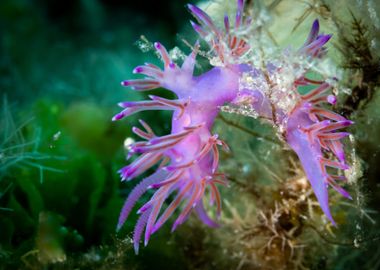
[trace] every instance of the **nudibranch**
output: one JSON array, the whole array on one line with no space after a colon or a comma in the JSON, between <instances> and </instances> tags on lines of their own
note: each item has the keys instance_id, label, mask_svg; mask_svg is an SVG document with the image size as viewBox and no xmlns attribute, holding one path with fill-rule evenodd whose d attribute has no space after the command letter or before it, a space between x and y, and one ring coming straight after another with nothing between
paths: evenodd
<instances>
[{"instance_id":1,"label":"nudibranch","mask_svg":"<svg viewBox=\"0 0 380 270\"><path fill-rule=\"evenodd\" d=\"M199 76L193 75L200 44L196 44L180 66L173 61L164 46L158 42L154 43L154 47L161 57L163 69L150 63L134 68L133 73L145 75L143 79L126 80L121 84L139 92L161 87L170 90L176 95L177 99L171 100L156 96L150 95L150 100L132 102L128 101L119 103L123 110L112 118L118 120L144 110L172 110L171 134L158 137L146 122L139 120L143 128L133 127L133 132L144 140L133 143L129 147L128 158L135 154L140 156L118 172L123 180L130 181L154 166L157 170L151 175L143 179L131 192L126 200L121 212L117 229L121 228L140 197L149 189L155 189L155 194L137 211L140 216L135 227L133 238L136 254L143 234L145 246L153 234L179 209L179 214L172 226L172 232L186 220L193 209L202 222L212 227L218 227L217 222L208 215L205 209L206 194L211 205L216 205L216 217L221 213L221 198L217 185L226 185L225 175L218 172L219 154L219 146L228 152L228 145L212 132L213 122L221 108L226 105L248 108L254 113L272 123L284 140L297 154L323 211L331 222L335 224L329 209L328 192L329 185L346 197L351 197L337 182L347 181L340 171L349 169L345 160L342 139L350 134L339 131L353 123L338 114L325 108L329 104L336 104L336 96L331 93L333 79L314 80L307 76L311 64L301 65L295 61L286 62L286 60L270 61L263 66L256 66L249 59L253 49L247 37L247 31L252 23L252 19L243 15L244 1L238 0L236 13L232 24L227 14L224 18L223 27L217 27L209 15L196 6L189 4L188 8L197 21L190 23L199 36L210 48L209 54L211 64L216 63L213 68ZM316 20L304 45L290 56L306 63L318 61L324 57L327 51L324 46L332 36L319 33L319 24ZM307 94L300 94L298 90L299 86L310 86L314 88ZM167 206L164 206L169 197L172 198ZM338 173L332 174L331 168L336 169Z\"/></svg>"}]
</instances>

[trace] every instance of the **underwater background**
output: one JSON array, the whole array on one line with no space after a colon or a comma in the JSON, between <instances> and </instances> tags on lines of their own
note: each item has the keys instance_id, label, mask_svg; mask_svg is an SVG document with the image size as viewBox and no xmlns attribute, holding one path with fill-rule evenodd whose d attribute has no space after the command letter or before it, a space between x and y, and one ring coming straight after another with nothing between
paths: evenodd
<instances>
[{"instance_id":1,"label":"underwater background","mask_svg":"<svg viewBox=\"0 0 380 270\"><path fill-rule=\"evenodd\" d=\"M220 167L229 180L229 187L221 189L223 204L220 228L210 229L192 216L172 234L166 225L153 236L148 246L140 249L139 255L135 255L131 235L138 216L133 213L120 232L116 233L116 225L123 202L136 183L122 183L117 171L125 165L126 146L137 137L130 130L143 117L159 135L170 131L170 113L162 111L138 113L121 122L111 122L112 116L118 112L117 103L122 100L142 100L149 95L120 87L120 82L130 77L134 67L148 61L158 63L150 44L159 40L168 48L178 47L173 53L181 58L181 51L189 54L188 44L194 44L196 37L189 23L190 16L184 5L189 1L55 0L1 0L0 5L0 269L321 269L380 269L380 181L380 2L373 0L246 0L246 12L252 12L260 30L279 48L301 45L315 19L319 19L323 33L333 33L327 57L331 62L328 67L340 74L339 100L334 109L356 123L348 129L352 135L345 141L351 167L347 188L353 197L352 202L331 191L330 204L339 227L332 227L320 209L297 158L275 135L271 126L255 119L226 111L219 115L214 128L233 150L220 156ZM235 0L204 1L201 6L214 18L220 21L224 14L235 8ZM161 88L153 93L169 98L173 96ZM206 70L210 67L201 59L198 70ZM139 205L148 199L148 193Z\"/></svg>"}]
</instances>

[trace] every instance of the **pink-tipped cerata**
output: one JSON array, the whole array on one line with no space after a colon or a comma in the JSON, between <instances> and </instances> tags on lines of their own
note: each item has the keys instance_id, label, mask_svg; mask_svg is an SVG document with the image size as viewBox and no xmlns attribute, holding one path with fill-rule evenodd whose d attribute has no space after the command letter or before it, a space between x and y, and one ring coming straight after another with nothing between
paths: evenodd
<instances>
[{"instance_id":1,"label":"pink-tipped cerata","mask_svg":"<svg viewBox=\"0 0 380 270\"><path fill-rule=\"evenodd\" d=\"M282 136L298 156L322 209L331 222L335 224L329 208L328 189L329 185L347 198L352 198L338 183L346 181L341 171L348 169L342 140L350 134L341 130L353 123L329 109L329 106L336 104L337 98L331 91L332 85L322 80L314 80L305 75L308 71L296 78L286 94L274 87L269 97L265 86L242 85L243 80L247 75L254 81L270 80L271 76L281 76L284 68L268 62L268 68L264 70L247 63L243 56L251 51L248 39L239 34L244 27L249 27L253 19L244 17L244 0L237 0L237 10L234 18L224 17L223 29L219 29L209 15L196 6L189 4L188 8L197 21L191 23L195 31L210 47L210 54L219 59L221 64L198 76L193 75L199 44L195 45L193 50L180 66L174 63L164 45L158 42L154 43L154 47L163 62L163 69L150 63L134 68L133 73L146 76L143 78L123 81L121 85L140 91L145 91L163 87L175 93L176 99L167 99L153 95L149 96L150 100L142 101L129 101L118 103L124 109L112 119L118 120L145 110L167 110L172 112L170 134L158 136L146 122L140 121L142 128L133 127L133 132L142 139L128 146L128 158L138 155L130 164L119 170L121 180L130 181L147 173L153 167L156 172L142 179L128 196L121 212L117 229L121 228L139 199L148 190L156 190L150 200L136 210L140 217L137 222L133 236L134 246L137 254L141 237L147 245L151 236L173 216L176 216L172 226L172 231L185 222L193 210L204 223L213 227L218 226L205 209L205 201L216 206L216 217L220 216L222 199L217 185L227 185L224 175L218 172L219 162L219 147L228 148L218 135L211 132L212 126L221 106L228 104L247 106L247 102L256 113L277 126L282 126ZM323 57L327 51L324 46L332 36L319 33L319 22L315 21L306 42L297 52L307 59L318 59ZM301 86L313 86L313 90L303 95L298 94L297 88ZM284 100L284 95L292 100L291 107L284 107L279 101Z\"/></svg>"}]
</instances>

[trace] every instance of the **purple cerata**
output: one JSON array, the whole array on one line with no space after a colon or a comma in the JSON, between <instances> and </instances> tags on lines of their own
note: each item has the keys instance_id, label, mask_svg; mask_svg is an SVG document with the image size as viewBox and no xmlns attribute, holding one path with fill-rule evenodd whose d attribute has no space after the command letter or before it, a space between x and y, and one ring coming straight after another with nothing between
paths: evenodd
<instances>
[{"instance_id":1,"label":"purple cerata","mask_svg":"<svg viewBox=\"0 0 380 270\"><path fill-rule=\"evenodd\" d=\"M173 92L178 98L171 100L151 95L150 100L133 102L129 101L118 103L124 110L114 116L113 120L118 120L144 110L172 110L171 134L163 136L157 136L145 121L139 120L143 128L133 127L133 132L144 140L130 144L128 158L135 154L141 155L127 166L119 170L122 180L130 181L154 166L158 167L155 172L142 180L132 191L126 200L121 212L117 229L122 227L139 198L149 189L155 189L155 194L137 211L140 216L135 227L133 238L136 254L143 234L146 246L150 237L154 233L179 209L179 214L172 226L172 232L186 220L193 209L202 222L214 228L219 225L205 212L204 195L209 194L208 202L212 205L216 205L216 217L221 214L221 198L217 185L226 185L225 175L218 172L219 154L219 146L228 151L228 146L216 134L212 134L211 130L221 107L227 104L234 106L248 106L257 114L279 128L280 135L297 154L323 211L329 220L335 225L329 208L328 189L329 185L346 197L352 197L337 183L347 181L341 172L348 169L341 140L350 133L340 131L353 123L342 116L325 108L324 104L336 104L336 96L331 93L332 86L324 80L314 80L307 77L308 68L293 78L285 90L277 84L277 79L285 74L286 66L268 62L266 67L258 67L246 60L251 48L248 40L239 35L241 29L248 28L252 21L250 17L243 18L244 0L238 0L234 23L230 25L229 16L225 16L223 29L218 28L207 14L196 6L189 4L188 9L199 23L191 22L193 28L208 45L211 53L219 64L200 76L192 76L199 47L198 42L180 67L173 62L164 46L159 42L153 43L163 62L163 70L150 63L135 68L133 73L144 74L146 78L122 81L122 85L138 91L143 91L163 87ZM294 54L307 62L322 59L327 51L324 46L332 36L319 33L319 22L315 20L305 44ZM312 86L312 90L306 94L300 94L297 90L299 86ZM175 195L165 207L164 203L173 192ZM331 169L337 172L332 174Z\"/></svg>"}]
</instances>

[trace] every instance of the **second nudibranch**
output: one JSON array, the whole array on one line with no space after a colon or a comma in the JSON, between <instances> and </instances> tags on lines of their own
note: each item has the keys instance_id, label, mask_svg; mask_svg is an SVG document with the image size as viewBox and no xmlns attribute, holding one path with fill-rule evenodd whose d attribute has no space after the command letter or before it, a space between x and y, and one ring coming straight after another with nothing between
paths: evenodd
<instances>
[{"instance_id":1,"label":"second nudibranch","mask_svg":"<svg viewBox=\"0 0 380 270\"><path fill-rule=\"evenodd\" d=\"M186 201L185 206L173 225L173 230L185 221L193 207L202 221L209 226L218 226L206 213L203 203L206 188L210 189L210 203L216 203L218 216L221 210L221 199L216 184L227 184L223 175L217 172L219 157L218 144L228 150L227 145L219 139L217 134L211 134L211 128L218 113L220 106L233 100L237 96L240 73L248 67L244 65L234 65L224 68L217 67L198 77L192 76L195 63L196 49L186 59L181 67L173 63L163 45L155 42L155 48L159 52L164 63L164 71L151 64L134 68L134 73L143 74L151 78L139 80L128 80L123 82L123 86L129 86L136 90L147 90L160 86L170 90L177 95L178 100L170 100L150 95L151 100L138 102L123 102L118 104L125 109L115 116L113 120L117 120L142 110L173 110L172 126L171 135L157 136L145 122L140 121L145 130L134 127L133 132L147 141L137 142L129 146L129 155L140 153L140 157L129 165L121 169L120 173L123 180L130 180L138 176L157 163L163 161L156 173L144 179L130 194L122 210L119 221L119 228L122 226L139 197L149 188L158 189L150 201L143 206L138 211L141 215L136 227L134 235L135 248L137 253L139 240L145 226L145 244L149 241L150 235L159 229L174 212L182 202ZM174 191L178 194L163 213L159 215L164 202Z\"/></svg>"}]
</instances>

